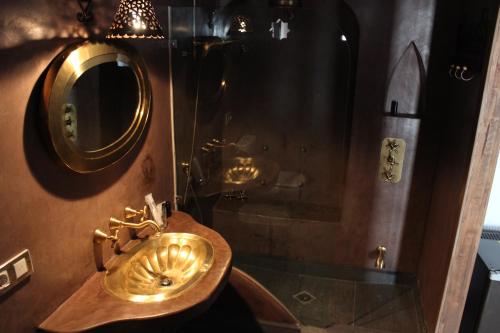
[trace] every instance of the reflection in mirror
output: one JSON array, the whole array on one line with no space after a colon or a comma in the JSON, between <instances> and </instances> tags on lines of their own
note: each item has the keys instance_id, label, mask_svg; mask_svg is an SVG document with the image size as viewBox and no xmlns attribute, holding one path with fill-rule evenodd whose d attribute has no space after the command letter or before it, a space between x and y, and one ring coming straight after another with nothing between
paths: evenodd
<instances>
[{"instance_id":1,"label":"reflection in mirror","mask_svg":"<svg viewBox=\"0 0 500 333\"><path fill-rule=\"evenodd\" d=\"M43 121L42 127L51 151L59 162L74 171L80 173L96 172L116 163L128 153L137 144L145 129L149 117L151 102L151 88L147 74L147 69L141 57L131 46L121 43L103 43L86 41L70 45L55 58L48 70L43 86L41 117Z\"/></svg>"},{"instance_id":2,"label":"reflection in mirror","mask_svg":"<svg viewBox=\"0 0 500 333\"><path fill-rule=\"evenodd\" d=\"M91 151L103 148L118 140L129 128L132 123L136 113L139 101L139 84L133 71L125 62L117 61L104 63L91 68L82 74L75 83L70 92L67 103L63 106L64 110L66 136L71 141L82 151Z\"/></svg>"},{"instance_id":3,"label":"reflection in mirror","mask_svg":"<svg viewBox=\"0 0 500 333\"><path fill-rule=\"evenodd\" d=\"M194 50L198 56L188 60L179 49L173 53L173 67L178 69L173 74L175 126L182 130L175 131L176 159L192 167L177 173L178 192L183 196L183 208L192 214L206 215L216 229L219 224L214 215L197 207L210 207L216 200L208 197L219 194L222 199L215 204L213 210L237 215L242 211L262 217L265 210L268 218L294 218L323 223L340 223L341 218L350 142L357 59L358 30L356 18L347 4L341 0L325 1L324 6L315 6L313 2L289 1L228 1L212 14L213 31L196 35ZM233 32L235 24L242 16L255 27L246 34L227 34ZM225 201L224 192L246 191L248 196L244 202ZM240 158L252 158L253 164L232 163ZM277 166L264 171L263 166L272 164ZM227 142L222 146L213 140ZM200 13L209 8L199 7ZM257 161L267 161L259 166Z\"/></svg>"}]
</instances>

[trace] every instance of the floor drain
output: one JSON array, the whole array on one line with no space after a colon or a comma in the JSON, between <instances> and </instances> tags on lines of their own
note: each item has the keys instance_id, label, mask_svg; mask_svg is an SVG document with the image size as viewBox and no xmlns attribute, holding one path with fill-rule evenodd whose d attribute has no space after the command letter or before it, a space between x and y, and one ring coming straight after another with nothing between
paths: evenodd
<instances>
[{"instance_id":1,"label":"floor drain","mask_svg":"<svg viewBox=\"0 0 500 333\"><path fill-rule=\"evenodd\" d=\"M292 296L298 301L298 302L304 305L306 305L316 300L316 297L306 291L302 291Z\"/></svg>"}]
</instances>

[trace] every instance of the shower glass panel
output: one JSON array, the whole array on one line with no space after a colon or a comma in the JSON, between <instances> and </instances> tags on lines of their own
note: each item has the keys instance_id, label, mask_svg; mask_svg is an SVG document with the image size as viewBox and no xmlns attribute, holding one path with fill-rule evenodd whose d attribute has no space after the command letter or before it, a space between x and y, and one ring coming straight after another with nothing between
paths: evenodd
<instances>
[{"instance_id":1,"label":"shower glass panel","mask_svg":"<svg viewBox=\"0 0 500 333\"><path fill-rule=\"evenodd\" d=\"M349 26L342 27L340 17L344 17L346 9L333 1L327 8L299 6L285 9L270 7L267 2L252 2L224 7L215 18L216 31L221 39L229 35L229 44L218 47L212 57L224 58L224 70L219 82L212 82L221 86L218 108L220 118L214 121L223 123L221 137L215 139L224 141L227 146L220 149L221 165L211 165L215 191L224 193L214 210L309 221L340 222L344 177L348 150L354 64L352 43L356 43L357 36ZM235 18L247 18L247 33L232 32ZM209 105L202 100L202 94L200 105Z\"/></svg>"},{"instance_id":2,"label":"shower glass panel","mask_svg":"<svg viewBox=\"0 0 500 333\"><path fill-rule=\"evenodd\" d=\"M170 37L175 40L172 56L178 207L221 234L233 248L235 266L249 273L278 297L304 324L322 327L340 324L352 325L355 282L336 280L339 270L320 258L312 259L309 249L314 240L311 235L299 231L311 224L341 224L345 174L347 166L359 36L355 15L343 1L290 1L290 7L272 5L280 1L235 0L231 1L207 1L187 7L172 7ZM411 289L388 286L386 296L411 294ZM352 275L352 271L343 270L343 276ZM360 287L370 289L370 284Z\"/></svg>"},{"instance_id":3,"label":"shower glass panel","mask_svg":"<svg viewBox=\"0 0 500 333\"><path fill-rule=\"evenodd\" d=\"M178 194L180 206L202 219L206 198L216 202L212 210L268 216L272 217L336 223L340 221L346 164L348 156L358 34L355 17L342 1L325 1L322 6L314 6L307 2L286 8L274 6L264 1L232 1L221 7L176 7L172 12L172 34L178 44L173 53L173 65ZM194 30L186 29L191 24L195 25ZM214 223L208 216L204 222Z\"/></svg>"}]
</instances>

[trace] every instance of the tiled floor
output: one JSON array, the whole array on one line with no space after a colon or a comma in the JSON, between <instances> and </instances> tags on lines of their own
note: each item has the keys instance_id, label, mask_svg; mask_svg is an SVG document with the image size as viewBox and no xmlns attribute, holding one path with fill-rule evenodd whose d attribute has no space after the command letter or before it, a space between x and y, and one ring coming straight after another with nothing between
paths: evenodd
<instances>
[{"instance_id":1,"label":"tiled floor","mask_svg":"<svg viewBox=\"0 0 500 333\"><path fill-rule=\"evenodd\" d=\"M248 273L264 285L290 309L304 325L303 333L384 333L393 332L416 333L425 332L419 314L418 302L415 291L411 286L390 284L372 283L350 280L344 280L299 273L294 273L277 268L261 267L237 262L236 266ZM313 298L306 297L301 299L293 296L305 291Z\"/></svg>"}]
</instances>

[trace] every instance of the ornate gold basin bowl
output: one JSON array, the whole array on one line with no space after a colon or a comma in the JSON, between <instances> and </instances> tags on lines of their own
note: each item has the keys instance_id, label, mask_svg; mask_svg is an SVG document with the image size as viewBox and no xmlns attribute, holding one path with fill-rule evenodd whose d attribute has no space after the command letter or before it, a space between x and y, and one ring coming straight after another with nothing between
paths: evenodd
<instances>
[{"instance_id":1,"label":"ornate gold basin bowl","mask_svg":"<svg viewBox=\"0 0 500 333\"><path fill-rule=\"evenodd\" d=\"M234 166L227 169L224 176L225 183L230 184L234 184L238 185L245 184L256 179L261 174L260 169L254 166L250 165L241 165L237 166Z\"/></svg>"},{"instance_id":2,"label":"ornate gold basin bowl","mask_svg":"<svg viewBox=\"0 0 500 333\"><path fill-rule=\"evenodd\" d=\"M225 189L246 189L261 186L273 181L279 171L279 167L275 162L261 158L255 157L235 157L224 162L225 166L222 173L222 178Z\"/></svg>"},{"instance_id":3,"label":"ornate gold basin bowl","mask_svg":"<svg viewBox=\"0 0 500 333\"><path fill-rule=\"evenodd\" d=\"M212 266L214 259L214 250L212 244L204 238L193 234L183 233L164 233L152 237L125 254L120 255L106 274L104 281L104 288L110 293L122 299L139 303L161 302L179 295L196 284Z\"/></svg>"}]
</instances>

